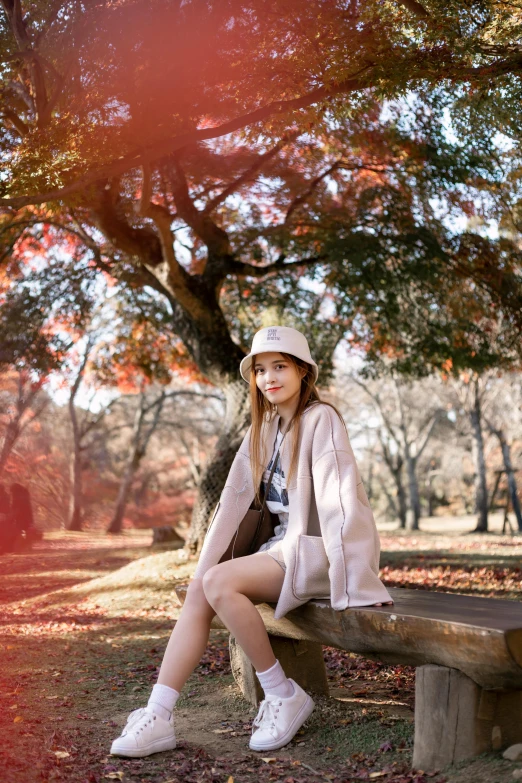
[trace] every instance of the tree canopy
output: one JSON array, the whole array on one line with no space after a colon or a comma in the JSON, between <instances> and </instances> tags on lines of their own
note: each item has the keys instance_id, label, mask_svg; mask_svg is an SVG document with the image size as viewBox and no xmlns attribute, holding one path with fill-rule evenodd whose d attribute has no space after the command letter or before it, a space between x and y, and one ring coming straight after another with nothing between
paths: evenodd
<instances>
[{"instance_id":1,"label":"tree canopy","mask_svg":"<svg viewBox=\"0 0 522 783\"><path fill-rule=\"evenodd\" d=\"M3 206L41 203L83 192L86 186L156 161L197 142L222 137L240 129L252 140L261 132L278 139L288 128L323 124L328 114L347 120L364 106L369 96L383 100L403 95L408 91L444 84L494 125L519 135L518 113L522 57L519 47L521 11L517 3L484 0L480 2L396 0L362 3L357 0L313 0L304 4L291 0L271 4L263 0L245 4L237 0L177 2L130 0L118 3L30 2L2 0L4 15L0 23L0 50L3 62L1 94L3 119L0 142L6 166L1 185Z\"/></svg>"},{"instance_id":2,"label":"tree canopy","mask_svg":"<svg viewBox=\"0 0 522 783\"><path fill-rule=\"evenodd\" d=\"M519 359L522 312L520 173L521 9L513 3L398 0L325 0L212 4L201 0L101 3L1 0L4 12L0 20L0 156L0 294L5 323L16 313L33 337L34 355L45 348L37 340L49 327L49 317L70 317L79 324L102 275L123 301L141 302L141 318L151 318L152 328L140 331L152 356L157 325L183 342L187 357L208 380L224 388L228 413L215 456L225 471L248 417L246 386L238 377L238 365L267 307L283 312L285 322L304 328L321 363L321 380L328 380L333 349L344 336L374 364L392 363L406 375L513 364ZM2 346L4 359L28 349L28 342L11 331L12 343ZM39 296L44 289L66 307L48 307Z\"/></svg>"}]
</instances>

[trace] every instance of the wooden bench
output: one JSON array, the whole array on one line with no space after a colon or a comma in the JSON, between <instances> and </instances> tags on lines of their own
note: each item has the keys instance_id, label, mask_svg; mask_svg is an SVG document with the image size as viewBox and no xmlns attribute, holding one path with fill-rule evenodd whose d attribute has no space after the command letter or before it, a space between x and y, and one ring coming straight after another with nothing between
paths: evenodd
<instances>
[{"instance_id":1,"label":"wooden bench","mask_svg":"<svg viewBox=\"0 0 522 783\"><path fill-rule=\"evenodd\" d=\"M413 768L429 771L442 768L449 764L522 741L522 604L511 601L407 589L390 589L395 605L383 607L365 607L334 611L327 600L312 601L290 612L281 620L273 620L275 604L257 603L276 655L288 675L310 692L329 694L322 650L324 645L360 654L388 663L416 665L415 710L415 726ZM231 664L234 677L246 699L256 706L263 694L253 667L234 639L230 637ZM181 602L185 600L187 584L175 588ZM211 623L214 628L226 628L217 615Z\"/></svg>"}]
</instances>

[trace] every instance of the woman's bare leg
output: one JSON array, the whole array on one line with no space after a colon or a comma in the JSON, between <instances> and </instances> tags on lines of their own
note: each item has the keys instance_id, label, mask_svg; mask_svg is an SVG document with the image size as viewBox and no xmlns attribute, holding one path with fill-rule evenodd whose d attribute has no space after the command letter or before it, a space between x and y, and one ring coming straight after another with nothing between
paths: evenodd
<instances>
[{"instance_id":1,"label":"woman's bare leg","mask_svg":"<svg viewBox=\"0 0 522 783\"><path fill-rule=\"evenodd\" d=\"M162 662L157 682L162 685L166 685L180 692L188 678L199 662L205 650L208 643L211 621L216 613L206 598L203 588L202 578L192 580L188 588L186 597L178 619L170 637Z\"/></svg>"},{"instance_id":2,"label":"woman's bare leg","mask_svg":"<svg viewBox=\"0 0 522 783\"><path fill-rule=\"evenodd\" d=\"M203 589L209 603L235 638L257 671L264 672L275 664L276 660L262 619L254 604L266 601L276 602L279 598L285 575L283 570L273 557L265 553L261 553L226 561L210 568L203 576Z\"/></svg>"},{"instance_id":3,"label":"woman's bare leg","mask_svg":"<svg viewBox=\"0 0 522 783\"><path fill-rule=\"evenodd\" d=\"M147 706L131 712L121 736L115 739L111 746L111 754L134 758L147 756L153 753L174 749L176 745L173 714L173 708L186 681L199 662L208 642L211 621L215 613L205 597L201 579L194 579L189 586L184 604L170 638L163 659L157 683L155 684Z\"/></svg>"}]
</instances>

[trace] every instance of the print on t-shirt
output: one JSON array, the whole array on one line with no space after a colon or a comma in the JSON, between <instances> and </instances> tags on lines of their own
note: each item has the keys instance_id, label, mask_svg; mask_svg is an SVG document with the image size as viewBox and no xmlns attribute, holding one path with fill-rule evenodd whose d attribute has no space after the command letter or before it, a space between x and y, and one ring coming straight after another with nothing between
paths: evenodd
<instances>
[{"instance_id":1,"label":"print on t-shirt","mask_svg":"<svg viewBox=\"0 0 522 783\"><path fill-rule=\"evenodd\" d=\"M286 480L281 461L281 454L279 454L278 461L272 477L272 481L267 496L267 506L272 513L279 513L288 511L289 501L286 486ZM273 454L263 476L263 491L266 492L266 486L267 486L274 460L282 440L282 433L279 432Z\"/></svg>"},{"instance_id":2,"label":"print on t-shirt","mask_svg":"<svg viewBox=\"0 0 522 783\"><path fill-rule=\"evenodd\" d=\"M264 551L272 549L275 545L283 539L286 533L289 519L289 503L286 485L286 480L284 472L281 465L281 453L278 460L273 476L267 499L267 507L270 512L278 515L279 523L274 526L274 535L270 537L268 541L261 546L258 551ZM266 492L266 488L274 460L283 438L282 432L278 432L276 442L273 454L263 476L262 486L263 492Z\"/></svg>"}]
</instances>

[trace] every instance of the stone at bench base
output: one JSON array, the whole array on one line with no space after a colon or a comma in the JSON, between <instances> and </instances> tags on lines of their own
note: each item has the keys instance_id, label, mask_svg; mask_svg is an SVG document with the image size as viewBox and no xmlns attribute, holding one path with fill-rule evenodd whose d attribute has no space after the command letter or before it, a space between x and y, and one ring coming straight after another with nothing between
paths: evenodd
<instances>
[{"instance_id":1,"label":"stone at bench base","mask_svg":"<svg viewBox=\"0 0 522 783\"><path fill-rule=\"evenodd\" d=\"M416 674L415 709L415 735L413 759L413 768L428 771L439 770L450 764L522 741L522 691L492 691L484 690L459 670L431 664L417 667Z\"/></svg>"},{"instance_id":2,"label":"stone at bench base","mask_svg":"<svg viewBox=\"0 0 522 783\"><path fill-rule=\"evenodd\" d=\"M280 662L287 676L295 680L305 691L321 695L329 695L328 686L322 648L321 644L315 642L295 640L277 636L269 635L270 642L275 656ZM230 634L229 641L231 665L233 676L243 695L252 705L257 706L264 696L263 690L255 673L254 668L234 637Z\"/></svg>"}]
</instances>

